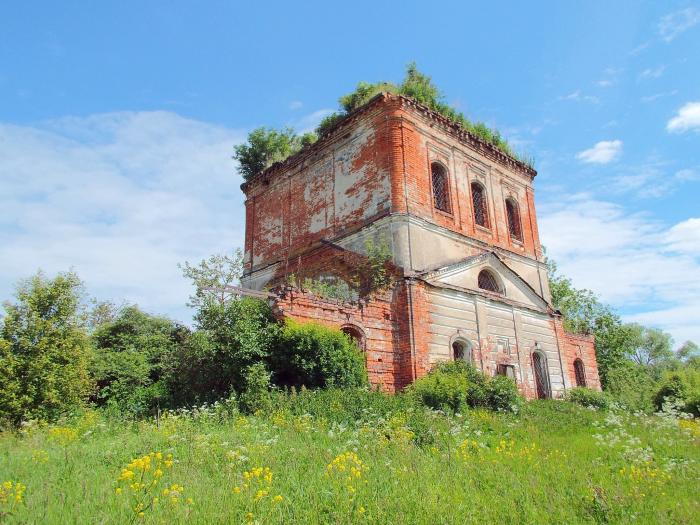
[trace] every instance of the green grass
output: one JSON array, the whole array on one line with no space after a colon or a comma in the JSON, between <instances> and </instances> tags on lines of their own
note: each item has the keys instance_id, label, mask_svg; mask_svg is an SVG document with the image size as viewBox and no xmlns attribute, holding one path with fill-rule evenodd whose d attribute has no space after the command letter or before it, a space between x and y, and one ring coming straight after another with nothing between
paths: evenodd
<instances>
[{"instance_id":1,"label":"green grass","mask_svg":"<svg viewBox=\"0 0 700 525\"><path fill-rule=\"evenodd\" d=\"M223 405L153 421L123 422L91 411L63 425L76 433L36 426L19 433L0 433L0 482L10 480L27 485L23 500L0 523L205 523L429 523L532 523L700 523L700 432L697 424L672 419L592 410L561 402L531 402L518 415L475 411L453 417L417 409L404 399L372 394L330 392L277 399L269 413L246 417ZM116 480L132 459L157 451L173 455L173 468L166 468L156 487L160 501L138 518L130 507L130 489ZM271 484L253 476L246 490L243 472L266 466L273 472ZM175 506L161 491L175 483L185 487ZM354 452L361 464L346 455L335 463L345 463L346 471L326 467L345 452ZM258 488L269 492L255 502ZM360 473L347 480L352 465ZM0 516L9 508L0 501ZM114 493L117 486L124 487L121 494Z\"/></svg>"}]
</instances>

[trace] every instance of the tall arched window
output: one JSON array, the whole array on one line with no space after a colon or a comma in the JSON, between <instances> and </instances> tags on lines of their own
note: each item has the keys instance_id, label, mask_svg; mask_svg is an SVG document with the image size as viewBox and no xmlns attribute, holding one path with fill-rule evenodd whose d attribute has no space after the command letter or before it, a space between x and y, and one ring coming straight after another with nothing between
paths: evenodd
<instances>
[{"instance_id":1,"label":"tall arched window","mask_svg":"<svg viewBox=\"0 0 700 525\"><path fill-rule=\"evenodd\" d=\"M508 228L511 238L516 240L522 242L522 231L519 210L517 203L512 199L510 198L506 200L506 208Z\"/></svg>"},{"instance_id":2,"label":"tall arched window","mask_svg":"<svg viewBox=\"0 0 700 525\"><path fill-rule=\"evenodd\" d=\"M501 294L504 292L500 284L498 279L490 270L484 269L478 275L478 287L481 289Z\"/></svg>"},{"instance_id":3,"label":"tall arched window","mask_svg":"<svg viewBox=\"0 0 700 525\"><path fill-rule=\"evenodd\" d=\"M357 345L360 350L365 351L365 338L364 334L361 329L353 325L346 325L341 328L341 331L350 337Z\"/></svg>"},{"instance_id":4,"label":"tall arched window","mask_svg":"<svg viewBox=\"0 0 700 525\"><path fill-rule=\"evenodd\" d=\"M447 213L451 213L450 206L449 197L448 178L446 169L439 163L436 162L431 164L431 168L432 186L434 207L439 210Z\"/></svg>"},{"instance_id":5,"label":"tall arched window","mask_svg":"<svg viewBox=\"0 0 700 525\"><path fill-rule=\"evenodd\" d=\"M546 399L551 398L551 390L548 369L545 355L541 351L536 351L532 354L532 358L535 380L536 391L538 399Z\"/></svg>"},{"instance_id":6,"label":"tall arched window","mask_svg":"<svg viewBox=\"0 0 700 525\"><path fill-rule=\"evenodd\" d=\"M574 361L574 366L576 385L578 387L586 387L586 381L584 365L582 360L579 358Z\"/></svg>"},{"instance_id":7,"label":"tall arched window","mask_svg":"<svg viewBox=\"0 0 700 525\"><path fill-rule=\"evenodd\" d=\"M475 223L480 226L488 228L489 227L488 208L486 198L486 192L484 187L478 182L472 182L471 186L472 204Z\"/></svg>"}]
</instances>

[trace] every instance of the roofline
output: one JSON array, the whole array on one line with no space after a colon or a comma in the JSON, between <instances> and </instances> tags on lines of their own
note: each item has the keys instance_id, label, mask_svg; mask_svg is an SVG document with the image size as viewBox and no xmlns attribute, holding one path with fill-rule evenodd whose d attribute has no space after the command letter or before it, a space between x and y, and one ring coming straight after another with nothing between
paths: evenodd
<instances>
[{"instance_id":1,"label":"roofline","mask_svg":"<svg viewBox=\"0 0 700 525\"><path fill-rule=\"evenodd\" d=\"M344 127L360 115L368 111L380 101L398 99L403 107L410 107L419 111L432 120L439 122L446 130L456 136L462 142L480 153L508 167L524 172L533 179L537 174L536 170L510 155L503 152L491 143L484 140L450 119L425 105L420 103L409 97L382 91L362 105L340 119L334 124L314 143L282 161L273 164L241 184L241 190L245 192L250 184L267 177L277 172L293 167L312 155L329 143L339 129Z\"/></svg>"}]
</instances>

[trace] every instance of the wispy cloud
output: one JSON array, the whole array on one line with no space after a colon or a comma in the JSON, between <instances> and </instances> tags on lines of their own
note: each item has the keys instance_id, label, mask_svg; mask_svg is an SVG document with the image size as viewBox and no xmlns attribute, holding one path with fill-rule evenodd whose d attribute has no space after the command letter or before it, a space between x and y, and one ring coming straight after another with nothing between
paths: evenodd
<instances>
[{"instance_id":1,"label":"wispy cloud","mask_svg":"<svg viewBox=\"0 0 700 525\"><path fill-rule=\"evenodd\" d=\"M595 144L593 147L580 152L575 157L585 163L606 164L618 159L622 153L623 144L621 140L612 140L610 141L601 141Z\"/></svg>"},{"instance_id":2,"label":"wispy cloud","mask_svg":"<svg viewBox=\"0 0 700 525\"><path fill-rule=\"evenodd\" d=\"M293 122L292 126L301 133L313 132L323 119L335 111L332 109L325 108L323 109L317 110L309 114L305 115L299 119Z\"/></svg>"},{"instance_id":3,"label":"wispy cloud","mask_svg":"<svg viewBox=\"0 0 700 525\"><path fill-rule=\"evenodd\" d=\"M190 288L177 269L176 263L226 251L242 244L244 215L238 175L231 157L233 145L243 140L245 133L184 118L172 112L112 112L80 118L64 118L32 126L0 125L0 170L3 188L0 197L0 297L10 297L12 283L41 268L50 273L75 268L92 293L100 297L135 302L149 310L169 314L187 322L188 311L183 306Z\"/></svg>"},{"instance_id":4,"label":"wispy cloud","mask_svg":"<svg viewBox=\"0 0 700 525\"><path fill-rule=\"evenodd\" d=\"M657 93L652 95L641 97L640 100L645 103L650 103L655 101L658 99L677 95L679 90L672 90L672 91Z\"/></svg>"},{"instance_id":5,"label":"wispy cloud","mask_svg":"<svg viewBox=\"0 0 700 525\"><path fill-rule=\"evenodd\" d=\"M605 301L627 313L626 320L635 320L670 331L678 343L689 339L700 340L700 274L700 218L692 218L668 227L641 214L629 213L621 206L581 194L540 205L540 230L549 255L557 262L563 274L571 278L576 286L594 290Z\"/></svg>"},{"instance_id":6,"label":"wispy cloud","mask_svg":"<svg viewBox=\"0 0 700 525\"><path fill-rule=\"evenodd\" d=\"M674 173L670 173L670 162L664 161L657 158L650 158L647 162L641 165L628 166L623 173L613 178L611 187L612 191L620 193L631 193L640 198L660 198L675 192L684 184L700 180L700 172L696 169L687 168L678 170Z\"/></svg>"},{"instance_id":7,"label":"wispy cloud","mask_svg":"<svg viewBox=\"0 0 700 525\"><path fill-rule=\"evenodd\" d=\"M682 133L691 130L700 131L700 101L696 102L688 102L679 109L677 115L669 120L666 127L667 131L675 133Z\"/></svg>"},{"instance_id":8,"label":"wispy cloud","mask_svg":"<svg viewBox=\"0 0 700 525\"><path fill-rule=\"evenodd\" d=\"M599 102L599 98L595 96L582 94L581 90L575 90L574 92L558 97L559 100L581 102L586 102L596 104Z\"/></svg>"},{"instance_id":9,"label":"wispy cloud","mask_svg":"<svg viewBox=\"0 0 700 525\"><path fill-rule=\"evenodd\" d=\"M615 84L619 75L623 70L618 68L608 67L603 72L603 78L602 78L594 83L599 87L609 87Z\"/></svg>"},{"instance_id":10,"label":"wispy cloud","mask_svg":"<svg viewBox=\"0 0 700 525\"><path fill-rule=\"evenodd\" d=\"M639 75L639 79L654 79L658 78L662 76L666 69L666 65L662 65L654 68L648 68L642 71Z\"/></svg>"},{"instance_id":11,"label":"wispy cloud","mask_svg":"<svg viewBox=\"0 0 700 525\"><path fill-rule=\"evenodd\" d=\"M661 18L658 27L658 33L662 40L668 43L672 41L681 34L700 23L700 9L693 7L690 7L671 13Z\"/></svg>"},{"instance_id":12,"label":"wispy cloud","mask_svg":"<svg viewBox=\"0 0 700 525\"><path fill-rule=\"evenodd\" d=\"M290 101L289 108L291 110L297 110L303 107L303 103L301 101L295 100L291 102Z\"/></svg>"}]
</instances>

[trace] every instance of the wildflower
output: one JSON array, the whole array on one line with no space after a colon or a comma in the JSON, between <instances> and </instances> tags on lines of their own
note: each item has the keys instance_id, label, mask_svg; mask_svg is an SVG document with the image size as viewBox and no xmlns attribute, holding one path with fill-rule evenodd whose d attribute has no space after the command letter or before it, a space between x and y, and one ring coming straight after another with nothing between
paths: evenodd
<instances>
[{"instance_id":1,"label":"wildflower","mask_svg":"<svg viewBox=\"0 0 700 525\"><path fill-rule=\"evenodd\" d=\"M274 502L279 503L283 501L283 496L279 495L276 495L273 499Z\"/></svg>"}]
</instances>

